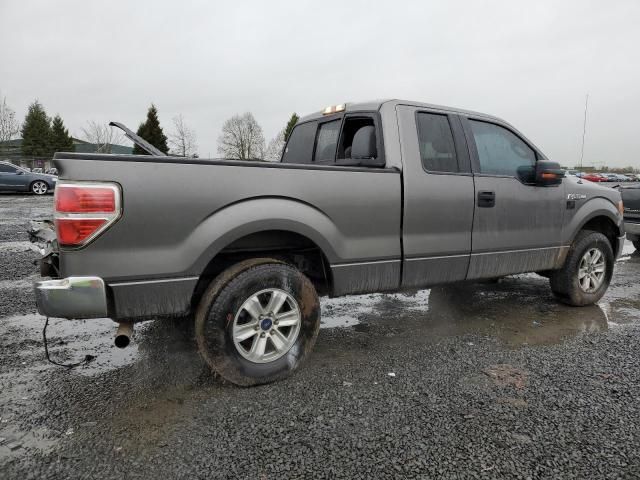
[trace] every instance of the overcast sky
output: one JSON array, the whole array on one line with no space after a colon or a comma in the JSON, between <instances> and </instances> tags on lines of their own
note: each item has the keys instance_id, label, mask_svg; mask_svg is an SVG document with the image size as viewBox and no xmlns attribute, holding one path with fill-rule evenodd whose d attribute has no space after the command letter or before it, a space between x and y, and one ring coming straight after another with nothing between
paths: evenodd
<instances>
[{"instance_id":1,"label":"overcast sky","mask_svg":"<svg viewBox=\"0 0 640 480\"><path fill-rule=\"evenodd\" d=\"M308 114L330 104L379 98L402 98L471 109L500 116L518 127L551 158L569 166L580 158L585 94L590 93L584 163L640 167L640 1L427 1L225 1L126 1L0 0L0 91L22 119L29 103L38 98L51 116L58 112L76 137L87 120L120 121L136 130L151 102L156 104L165 132L171 129L171 118L180 112L197 133L200 156L217 156L217 138L224 120L234 114L251 111L263 128L267 141L283 127L291 113Z\"/></svg>"}]
</instances>

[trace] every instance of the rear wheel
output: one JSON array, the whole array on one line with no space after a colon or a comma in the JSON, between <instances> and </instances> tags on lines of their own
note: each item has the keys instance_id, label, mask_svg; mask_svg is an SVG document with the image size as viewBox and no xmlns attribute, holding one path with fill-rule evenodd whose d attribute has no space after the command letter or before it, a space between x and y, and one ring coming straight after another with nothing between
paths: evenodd
<instances>
[{"instance_id":1,"label":"rear wheel","mask_svg":"<svg viewBox=\"0 0 640 480\"><path fill-rule=\"evenodd\" d=\"M575 306L581 306L590 305L598 301L605 293L609 285L613 273L614 257L612 248L607 237L598 232L584 230L577 235L567 255L564 266L559 270L555 271L550 277L550 284L553 292L562 302Z\"/></svg>"},{"instance_id":2,"label":"rear wheel","mask_svg":"<svg viewBox=\"0 0 640 480\"><path fill-rule=\"evenodd\" d=\"M248 386L272 382L290 375L303 361L311 350L317 338L320 322L319 302L315 289L307 277L293 267L272 259L252 259L235 265L224 272L213 281L203 296L196 314L196 337L200 353L212 370L228 381L241 386Z\"/></svg>"},{"instance_id":3,"label":"rear wheel","mask_svg":"<svg viewBox=\"0 0 640 480\"><path fill-rule=\"evenodd\" d=\"M47 183L43 181L36 181L31 184L31 192L36 195L43 195L47 193L49 188Z\"/></svg>"}]
</instances>

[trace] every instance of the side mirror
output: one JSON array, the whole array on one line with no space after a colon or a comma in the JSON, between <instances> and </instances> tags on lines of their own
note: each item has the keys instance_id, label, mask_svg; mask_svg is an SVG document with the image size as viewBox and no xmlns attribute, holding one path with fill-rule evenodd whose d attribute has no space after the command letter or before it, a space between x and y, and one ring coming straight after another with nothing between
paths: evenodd
<instances>
[{"instance_id":1,"label":"side mirror","mask_svg":"<svg viewBox=\"0 0 640 480\"><path fill-rule=\"evenodd\" d=\"M23 175L25 174L24 171L20 170L18 170L16 174L19 175Z\"/></svg>"},{"instance_id":2,"label":"side mirror","mask_svg":"<svg viewBox=\"0 0 640 480\"><path fill-rule=\"evenodd\" d=\"M535 173L536 185L541 186L553 186L561 184L566 172L561 167L559 163L547 160L539 160L536 162Z\"/></svg>"}]
</instances>

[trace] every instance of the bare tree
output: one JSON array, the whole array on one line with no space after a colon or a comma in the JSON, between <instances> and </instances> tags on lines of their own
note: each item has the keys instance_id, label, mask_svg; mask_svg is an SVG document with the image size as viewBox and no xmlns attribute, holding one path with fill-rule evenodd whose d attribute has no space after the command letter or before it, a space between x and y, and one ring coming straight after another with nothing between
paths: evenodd
<instances>
[{"instance_id":1,"label":"bare tree","mask_svg":"<svg viewBox=\"0 0 640 480\"><path fill-rule=\"evenodd\" d=\"M111 153L111 146L122 142L124 135L110 126L93 121L88 121L86 127L82 128L82 132L84 139L90 143L97 145L97 153Z\"/></svg>"},{"instance_id":2,"label":"bare tree","mask_svg":"<svg viewBox=\"0 0 640 480\"><path fill-rule=\"evenodd\" d=\"M197 156L197 148L195 132L185 124L182 114L173 118L175 132L169 135L169 142L172 148L170 154L183 157L193 157Z\"/></svg>"},{"instance_id":3,"label":"bare tree","mask_svg":"<svg viewBox=\"0 0 640 480\"><path fill-rule=\"evenodd\" d=\"M248 160L263 159L265 155L265 142L262 129L257 122L251 113L248 112L242 115L236 115L227 120L223 125L222 132L218 139L218 152L226 158Z\"/></svg>"},{"instance_id":4,"label":"bare tree","mask_svg":"<svg viewBox=\"0 0 640 480\"><path fill-rule=\"evenodd\" d=\"M3 97L0 106L0 142L8 141L14 138L18 134L20 127L16 117L15 111L8 106L6 102L6 97Z\"/></svg>"},{"instance_id":5,"label":"bare tree","mask_svg":"<svg viewBox=\"0 0 640 480\"><path fill-rule=\"evenodd\" d=\"M270 141L266 149L264 160L274 162L280 161L286 142L285 137L285 130L283 129Z\"/></svg>"}]
</instances>

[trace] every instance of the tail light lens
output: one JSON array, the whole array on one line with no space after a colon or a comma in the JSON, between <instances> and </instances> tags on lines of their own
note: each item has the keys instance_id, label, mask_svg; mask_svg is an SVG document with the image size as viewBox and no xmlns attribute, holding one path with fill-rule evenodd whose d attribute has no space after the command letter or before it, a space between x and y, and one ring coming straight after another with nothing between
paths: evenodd
<instances>
[{"instance_id":1,"label":"tail light lens","mask_svg":"<svg viewBox=\"0 0 640 480\"><path fill-rule=\"evenodd\" d=\"M119 185L112 183L61 182L57 184L55 194L55 213L54 217L58 242L61 246L78 247L85 245L97 237L117 221L121 214L121 191Z\"/></svg>"}]
</instances>

